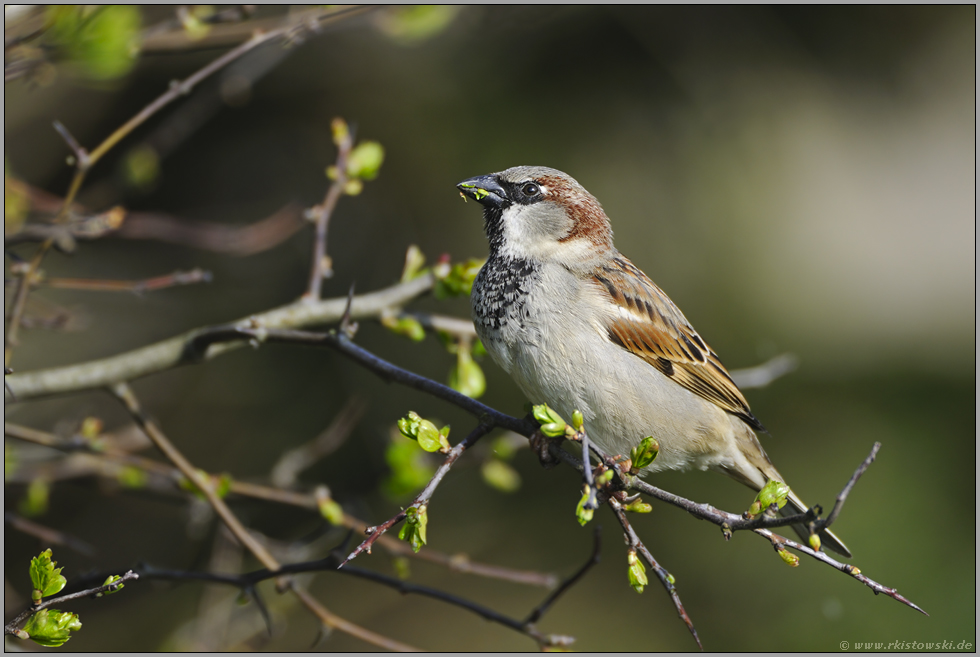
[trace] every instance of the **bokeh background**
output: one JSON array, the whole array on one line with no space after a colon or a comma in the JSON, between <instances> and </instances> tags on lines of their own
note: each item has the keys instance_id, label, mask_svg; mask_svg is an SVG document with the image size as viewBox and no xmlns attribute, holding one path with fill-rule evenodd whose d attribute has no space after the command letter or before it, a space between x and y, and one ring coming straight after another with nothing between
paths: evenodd
<instances>
[{"instance_id":1,"label":"bokeh background","mask_svg":"<svg viewBox=\"0 0 980 657\"><path fill-rule=\"evenodd\" d=\"M731 368L750 367L784 351L800 357L798 371L746 396L772 434L762 438L769 455L804 499L827 507L876 440L884 446L835 525L864 573L903 592L932 615L923 616L810 559L791 570L755 535L738 534L727 544L716 528L659 503L635 527L672 574L707 650L837 650L841 641L967 641L976 646L975 7L468 7L412 16L385 9L337 23L289 50L270 45L242 61L237 80L221 74L148 122L93 170L79 199L89 207L161 211L189 220L246 225L293 201L307 207L321 202L334 156L329 120L340 115L387 149L381 175L358 196L343 199L329 229L335 276L324 285L325 297L376 289L397 281L408 244L458 260L487 253L478 207L458 199L457 181L522 163L566 170L599 198L613 222L618 247L665 290ZM352 396L367 401L368 411L344 446L302 476L304 484L326 483L346 509L372 522L386 519L397 506L380 492L392 422L410 409L451 422L458 436L471 424L465 415L415 391L388 386L334 353L271 345L139 380L134 387L172 440L199 467L261 482L278 455L318 434ZM72 331L24 331L12 364L18 372L112 355L195 327L234 319L295 300L307 282L311 234L305 229L274 250L239 258L155 242L107 239L83 244L74 256L50 255L43 266L53 276L139 279L200 265L215 274L211 284L132 295L46 290L35 296L73 310ZM526 449L512 461L524 483L513 495L486 486L473 463L452 470L430 506L429 545L491 563L569 575L588 557L593 535L574 521L580 483L567 467L544 472ZM143 53L128 74L98 83L63 66L41 81L5 84L5 159L12 175L52 194L63 195L70 179L66 146L50 125L57 118L90 148L165 89L219 55L203 43L198 47ZM206 569L214 543L215 522L195 516L186 498L118 490L89 477L57 484L43 523L74 534L98 548L94 556L55 550L67 576L147 562L171 568ZM602 511L603 561L542 620L542 630L576 636L578 650L692 650L695 645L656 582L639 596L628 587L624 549L612 515ZM311 589L329 608L373 630L430 650L527 650L533 642L457 608L327 573L314 578ZM75 650L151 650L201 647L203 584L137 583L112 598L72 605L85 624L68 645ZM111 428L129 421L107 394L94 392L4 407L7 419L49 431L95 414ZM522 618L545 591L458 574L413 561L412 577ZM357 338L366 348L418 372L443 381L454 360L433 337L417 345L366 322ZM657 475L655 485L736 512L751 502L749 491L711 472ZM306 512L252 502L233 505L250 525L281 541L302 541L323 523ZM306 649L317 631L305 610L280 607L275 637L252 646L278 651ZM6 598L28 596L27 564L39 542L9 529L5 537ZM525 399L494 363L485 360L488 405L519 415ZM223 603L237 624L226 645L262 625L254 606L233 607L233 595ZM466 317L468 302L422 299L411 307ZM131 173L134 150L152 147L159 165L137 181ZM361 650L371 647L336 632L320 649ZM380 549L358 565L394 572ZM24 485L7 485L4 508L16 510ZM144 27L167 17L165 8L141 15Z\"/></svg>"}]
</instances>

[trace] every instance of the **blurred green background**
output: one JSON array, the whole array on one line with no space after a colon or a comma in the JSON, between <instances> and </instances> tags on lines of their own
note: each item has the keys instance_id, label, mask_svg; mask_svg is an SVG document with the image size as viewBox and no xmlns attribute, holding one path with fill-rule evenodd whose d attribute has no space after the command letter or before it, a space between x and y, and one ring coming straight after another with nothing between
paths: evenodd
<instances>
[{"instance_id":1,"label":"blurred green background","mask_svg":"<svg viewBox=\"0 0 980 657\"><path fill-rule=\"evenodd\" d=\"M876 440L884 445L835 526L865 574L905 594L932 615L927 618L810 559L790 570L758 536L738 534L726 544L717 528L659 503L635 525L655 556L675 575L682 598L707 650L837 650L841 641L968 641L976 646L975 247L975 7L471 7L408 15L385 9L340 22L291 49L264 47L147 122L93 170L79 199L89 207L160 211L191 220L246 225L293 201L309 207L321 201L334 155L329 120L341 115L387 149L382 173L358 197L343 198L329 228L335 275L323 285L326 297L376 289L397 281L408 244L458 260L487 253L479 209L460 200L453 185L465 178L525 163L569 172L601 201L613 223L618 247L666 291L733 370L786 351L801 358L798 371L746 397L772 435L762 437L766 451L806 502L827 508ZM473 424L464 414L412 390L387 385L331 351L268 346L139 380L133 387L173 441L199 467L261 482L280 453L314 438L352 396L367 400L368 412L344 447L301 476L304 484L326 483L349 512L378 523L398 507L378 492L391 426L408 409L452 423L456 440ZM307 228L274 250L239 258L152 242L108 239L82 244L75 256L50 255L43 267L52 276L140 279L198 265L215 273L211 284L132 295L45 290L35 296L74 310L74 331L24 331L12 364L18 372L107 356L205 324L224 322L292 301L306 286L311 234ZM570 575L588 558L593 534L574 520L580 482L567 467L544 472L526 449L513 460L524 484L512 495L489 488L466 459L446 478L429 509L431 547L506 566ZM5 158L14 176L61 196L70 180L66 146L50 125L57 118L90 148L165 89L223 52L205 46L142 54L129 74L100 82L62 66L42 84L16 81L5 84ZM56 484L43 523L72 533L98 548L93 556L54 551L67 576L148 562L165 568L207 569L215 523L196 529L186 499L111 489L91 478ZM621 533L603 509L603 561L543 619L541 630L578 637L577 650L690 650L696 647L657 583L640 597L629 588ZM430 650L528 650L534 642L457 608L326 572L309 585L326 607L375 631ZM204 585L144 582L110 598L73 604L84 625L68 647L88 651L192 648ZM544 597L544 590L463 575L413 560L411 579L460 594L520 619ZM8 420L46 430L96 414L111 428L129 422L114 400L95 392L4 407ZM418 345L364 322L357 342L409 369L443 381L454 360L433 337ZM657 476L653 484L734 512L748 507L752 494L721 476L700 472ZM322 524L309 513L245 500L232 505L249 525L281 541L301 540ZM5 543L6 592L28 596L27 565L39 542L7 528ZM304 609L283 609L268 650L302 650L314 642L316 626ZM482 401L510 414L522 414L523 395L491 361L483 361L489 385ZM125 164L142 144L159 154L159 170L137 185ZM426 298L411 307L466 317L469 303ZM227 613L248 628L262 627L254 605L235 607L230 596ZM363 650L371 647L337 632L319 647L326 650ZM382 549L357 565L394 572ZM5 509L15 509L25 487L5 486ZM159 7L141 14L144 28L170 15Z\"/></svg>"}]
</instances>

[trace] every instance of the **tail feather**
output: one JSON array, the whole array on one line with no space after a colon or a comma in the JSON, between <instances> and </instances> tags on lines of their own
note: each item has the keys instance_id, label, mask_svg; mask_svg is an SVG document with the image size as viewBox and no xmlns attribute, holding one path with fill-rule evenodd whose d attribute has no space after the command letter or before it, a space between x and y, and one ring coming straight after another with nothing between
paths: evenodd
<instances>
[{"instance_id":1,"label":"tail feather","mask_svg":"<svg viewBox=\"0 0 980 657\"><path fill-rule=\"evenodd\" d=\"M850 551L836 535L827 528L819 532L822 548L830 550L849 559L852 555ZM788 496L787 503L780 511L783 516L788 516L795 515L806 512L810 508L791 491ZM803 525L792 525L793 528L802 540L804 544L809 545L809 530Z\"/></svg>"}]
</instances>

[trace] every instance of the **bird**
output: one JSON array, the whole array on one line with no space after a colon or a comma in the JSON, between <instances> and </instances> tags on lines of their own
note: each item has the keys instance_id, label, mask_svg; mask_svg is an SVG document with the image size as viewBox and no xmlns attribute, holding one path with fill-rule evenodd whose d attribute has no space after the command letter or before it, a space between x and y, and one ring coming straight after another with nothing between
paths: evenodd
<instances>
[{"instance_id":1,"label":"bird","mask_svg":"<svg viewBox=\"0 0 980 657\"><path fill-rule=\"evenodd\" d=\"M546 403L566 419L579 410L589 439L608 454L624 454L648 435L659 442L659 454L640 476L671 470L709 470L720 472L758 492L771 480L786 484L761 445L755 432L766 432L717 355L665 293L614 246L611 224L598 200L573 178L560 170L538 166L519 166L468 179L456 185L461 194L482 204L490 255L472 283L471 308L476 332L491 358L510 376L533 404ZM842 541L826 528L820 534L821 546L847 557L852 555ZM788 515L805 512L808 508L791 489L781 513ZM794 527L806 543L810 532L801 525Z\"/></svg>"}]
</instances>

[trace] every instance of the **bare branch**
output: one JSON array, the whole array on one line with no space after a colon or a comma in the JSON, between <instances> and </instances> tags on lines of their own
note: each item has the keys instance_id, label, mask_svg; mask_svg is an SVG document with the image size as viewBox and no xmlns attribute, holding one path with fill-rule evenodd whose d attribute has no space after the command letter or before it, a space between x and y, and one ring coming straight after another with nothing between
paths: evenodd
<instances>
[{"instance_id":1,"label":"bare branch","mask_svg":"<svg viewBox=\"0 0 980 657\"><path fill-rule=\"evenodd\" d=\"M835 504L830 513L825 520L819 520L814 523L816 532L830 526L838 517L846 500L854 486L867 469L875 459L877 454L881 447L881 442L875 442L869 455L855 471L848 482L837 497Z\"/></svg>"},{"instance_id":2,"label":"bare branch","mask_svg":"<svg viewBox=\"0 0 980 657\"><path fill-rule=\"evenodd\" d=\"M42 279L40 284L54 288L93 291L119 291L139 293L158 290L170 287L188 285L203 282L210 282L212 278L211 272L196 268L187 272L177 271L173 273L148 279L132 281L118 280L56 278Z\"/></svg>"},{"instance_id":3,"label":"bare branch","mask_svg":"<svg viewBox=\"0 0 980 657\"><path fill-rule=\"evenodd\" d=\"M111 357L67 366L33 371L17 372L6 379L18 402L38 397L94 389L137 378L203 359L208 360L228 351L246 345L246 341L223 345L217 345L192 359L188 359L188 347L198 336L215 329L205 328L190 331L175 337ZM234 325L274 328L297 327L336 322L342 315L347 302L346 296L309 303L297 302L237 321ZM430 290L434 279L430 276L424 276L411 281L355 297L351 305L351 316L358 319L377 318L386 308L403 304Z\"/></svg>"},{"instance_id":4,"label":"bare branch","mask_svg":"<svg viewBox=\"0 0 980 657\"><path fill-rule=\"evenodd\" d=\"M13 529L37 538L45 544L52 545L61 545L87 556L93 555L96 551L91 545L67 533L33 522L10 511L4 511L4 524L9 526Z\"/></svg>"},{"instance_id":5,"label":"bare branch","mask_svg":"<svg viewBox=\"0 0 980 657\"><path fill-rule=\"evenodd\" d=\"M329 187L322 204L315 209L315 234L309 284L303 299L309 301L319 300L323 279L332 275L332 267L326 254L327 231L332 214L340 198L343 194L348 181L347 170L347 163L353 144L353 130L349 130L342 119L334 119L333 126L338 151L334 167L336 178ZM344 127L338 130L338 124Z\"/></svg>"}]
</instances>

